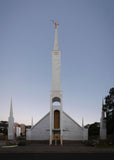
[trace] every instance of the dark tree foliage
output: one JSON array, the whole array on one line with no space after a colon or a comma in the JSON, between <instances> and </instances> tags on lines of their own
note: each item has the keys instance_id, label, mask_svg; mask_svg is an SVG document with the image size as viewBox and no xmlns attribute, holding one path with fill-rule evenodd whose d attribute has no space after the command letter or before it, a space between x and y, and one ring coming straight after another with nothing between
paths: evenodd
<instances>
[{"instance_id":1,"label":"dark tree foliage","mask_svg":"<svg viewBox=\"0 0 114 160\"><path fill-rule=\"evenodd\" d=\"M107 134L113 134L114 132L114 88L111 88L109 92L109 96L108 94L105 98L104 111L106 112L106 116L107 130Z\"/></svg>"},{"instance_id":2,"label":"dark tree foliage","mask_svg":"<svg viewBox=\"0 0 114 160\"><path fill-rule=\"evenodd\" d=\"M7 135L7 131L8 133L7 128L0 128L0 133L4 133L2 134Z\"/></svg>"},{"instance_id":3,"label":"dark tree foliage","mask_svg":"<svg viewBox=\"0 0 114 160\"><path fill-rule=\"evenodd\" d=\"M98 136L99 134L100 126L99 128L99 123L95 122L96 123L91 124L88 131L89 131L89 135L90 137L93 136Z\"/></svg>"},{"instance_id":4,"label":"dark tree foliage","mask_svg":"<svg viewBox=\"0 0 114 160\"><path fill-rule=\"evenodd\" d=\"M2 134L7 135L8 122L6 121L0 121L0 133L4 133Z\"/></svg>"}]
</instances>

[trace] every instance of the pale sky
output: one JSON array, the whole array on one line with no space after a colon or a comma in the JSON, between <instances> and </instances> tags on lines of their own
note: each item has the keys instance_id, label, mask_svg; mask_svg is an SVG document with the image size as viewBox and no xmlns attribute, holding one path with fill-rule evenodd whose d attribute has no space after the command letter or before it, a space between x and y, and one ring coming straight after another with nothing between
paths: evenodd
<instances>
[{"instance_id":1,"label":"pale sky","mask_svg":"<svg viewBox=\"0 0 114 160\"><path fill-rule=\"evenodd\" d=\"M53 19L59 23L58 30L59 48L61 52L61 89L63 93L63 110L73 118L77 123L81 124L82 118L83 116L86 124L100 121L102 102L102 98L108 95L110 88L114 87L114 0L38 0L0 0L0 120L8 120L11 96L12 96L13 109L15 122L21 123L30 124L33 116L34 124L40 120L50 109L51 74L51 55L54 45L54 39L55 31L54 26L50 20Z\"/></svg>"}]
</instances>

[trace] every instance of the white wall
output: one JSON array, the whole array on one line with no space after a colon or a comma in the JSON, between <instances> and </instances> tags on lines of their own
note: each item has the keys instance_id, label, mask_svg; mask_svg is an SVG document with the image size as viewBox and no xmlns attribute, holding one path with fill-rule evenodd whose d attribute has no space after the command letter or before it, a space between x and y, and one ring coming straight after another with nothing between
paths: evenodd
<instances>
[{"instance_id":1,"label":"white wall","mask_svg":"<svg viewBox=\"0 0 114 160\"><path fill-rule=\"evenodd\" d=\"M49 135L50 131L49 133L50 126L50 122L49 124L50 120L50 114L49 113L44 117L35 125L31 128L31 140L49 140Z\"/></svg>"},{"instance_id":2,"label":"white wall","mask_svg":"<svg viewBox=\"0 0 114 160\"><path fill-rule=\"evenodd\" d=\"M64 112L63 113L63 140L87 140L88 138L88 130L86 129L82 130L84 129L78 124L70 117ZM49 113L44 117L35 125L29 130L27 132L27 140L49 140L50 126L50 113Z\"/></svg>"},{"instance_id":3,"label":"white wall","mask_svg":"<svg viewBox=\"0 0 114 160\"><path fill-rule=\"evenodd\" d=\"M83 131L81 126L79 125L70 117L64 112L63 113L63 140L82 140L83 138Z\"/></svg>"},{"instance_id":4,"label":"white wall","mask_svg":"<svg viewBox=\"0 0 114 160\"><path fill-rule=\"evenodd\" d=\"M31 140L31 129L26 129L26 140Z\"/></svg>"},{"instance_id":5,"label":"white wall","mask_svg":"<svg viewBox=\"0 0 114 160\"><path fill-rule=\"evenodd\" d=\"M16 136L19 137L21 133L21 128L20 127L16 127Z\"/></svg>"},{"instance_id":6,"label":"white wall","mask_svg":"<svg viewBox=\"0 0 114 160\"><path fill-rule=\"evenodd\" d=\"M89 129L85 128L83 130L83 140L88 140L88 130Z\"/></svg>"}]
</instances>

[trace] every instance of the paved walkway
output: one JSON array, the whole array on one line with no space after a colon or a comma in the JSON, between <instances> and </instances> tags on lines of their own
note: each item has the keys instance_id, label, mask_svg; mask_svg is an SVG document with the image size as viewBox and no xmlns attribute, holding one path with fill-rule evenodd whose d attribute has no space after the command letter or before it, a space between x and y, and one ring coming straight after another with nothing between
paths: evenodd
<instances>
[{"instance_id":1,"label":"paved walkway","mask_svg":"<svg viewBox=\"0 0 114 160\"><path fill-rule=\"evenodd\" d=\"M4 148L2 147L6 144L2 143L2 145L0 145L0 153L114 153L114 148L98 148L84 145L83 143L68 144L64 144L63 147L59 145L55 146L53 144L52 146L48 146L48 144L28 144L25 146L20 146L14 147Z\"/></svg>"}]
</instances>

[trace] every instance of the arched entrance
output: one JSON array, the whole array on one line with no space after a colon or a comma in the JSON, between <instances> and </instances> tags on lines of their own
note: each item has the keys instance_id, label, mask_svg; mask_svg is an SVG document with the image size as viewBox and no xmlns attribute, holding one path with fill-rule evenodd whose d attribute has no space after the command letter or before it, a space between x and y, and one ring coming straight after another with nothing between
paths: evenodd
<instances>
[{"instance_id":1,"label":"arched entrance","mask_svg":"<svg viewBox=\"0 0 114 160\"><path fill-rule=\"evenodd\" d=\"M54 129L59 129L60 127L60 112L57 110L55 110L54 113Z\"/></svg>"}]
</instances>

